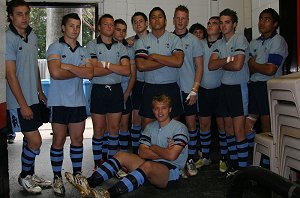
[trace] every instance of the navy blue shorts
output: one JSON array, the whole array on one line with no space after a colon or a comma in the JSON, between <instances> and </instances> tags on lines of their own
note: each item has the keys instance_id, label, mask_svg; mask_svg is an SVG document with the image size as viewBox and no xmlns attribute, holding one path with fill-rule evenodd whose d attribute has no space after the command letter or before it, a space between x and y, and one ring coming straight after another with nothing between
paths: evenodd
<instances>
[{"instance_id":1,"label":"navy blue shorts","mask_svg":"<svg viewBox=\"0 0 300 198\"><path fill-rule=\"evenodd\" d=\"M240 85L226 85L222 84L220 88L219 101L219 115L222 117L232 117L232 118L240 116L244 116L248 115L248 88L246 83L244 84Z\"/></svg>"},{"instance_id":2,"label":"navy blue shorts","mask_svg":"<svg viewBox=\"0 0 300 198\"><path fill-rule=\"evenodd\" d=\"M49 122L51 123L55 123L67 125L71 123L78 123L84 121L87 117L86 108L85 106L75 107L56 106L54 106L49 109L51 109L51 113Z\"/></svg>"},{"instance_id":3,"label":"navy blue shorts","mask_svg":"<svg viewBox=\"0 0 300 198\"><path fill-rule=\"evenodd\" d=\"M131 113L132 109L132 100L130 95L125 103L124 101L124 107L123 108L122 115L126 115L130 113Z\"/></svg>"},{"instance_id":4,"label":"navy blue shorts","mask_svg":"<svg viewBox=\"0 0 300 198\"><path fill-rule=\"evenodd\" d=\"M197 101L195 104L191 105L187 105L186 99L188 95L188 94L182 91L181 92L181 98L183 109L183 114L184 116L188 116L195 115L197 112Z\"/></svg>"},{"instance_id":5,"label":"navy blue shorts","mask_svg":"<svg viewBox=\"0 0 300 198\"><path fill-rule=\"evenodd\" d=\"M117 113L123 112L124 106L124 98L122 88L120 83L116 84L110 85L94 84L93 84L91 92L90 112L93 113L98 114Z\"/></svg>"},{"instance_id":6,"label":"navy blue shorts","mask_svg":"<svg viewBox=\"0 0 300 198\"><path fill-rule=\"evenodd\" d=\"M144 85L145 83L140 81L136 81L136 82L132 90L132 105L133 109L138 110L140 109L142 98L143 91Z\"/></svg>"},{"instance_id":7,"label":"navy blue shorts","mask_svg":"<svg viewBox=\"0 0 300 198\"><path fill-rule=\"evenodd\" d=\"M212 89L208 89L201 87L199 87L198 96L198 116L203 117L214 116L218 116L217 114L219 97L219 93L220 89L219 87Z\"/></svg>"},{"instance_id":8,"label":"navy blue shorts","mask_svg":"<svg viewBox=\"0 0 300 198\"><path fill-rule=\"evenodd\" d=\"M24 119L22 115L21 116L20 108L7 110L8 123L8 127L11 131L16 132L30 132L38 130L38 129L43 123L41 117L41 113L39 104L34 104L28 107L32 108L31 109L33 113L33 119L29 120Z\"/></svg>"},{"instance_id":9,"label":"navy blue shorts","mask_svg":"<svg viewBox=\"0 0 300 198\"><path fill-rule=\"evenodd\" d=\"M265 81L261 81L257 82L251 82L248 84L249 94L249 112L250 114L261 115L269 115L269 105L267 87L267 82Z\"/></svg>"},{"instance_id":10,"label":"navy blue shorts","mask_svg":"<svg viewBox=\"0 0 300 198\"><path fill-rule=\"evenodd\" d=\"M169 96L170 97L172 101L172 105L171 118L173 118L181 115L183 111L181 100L179 87L177 83L163 84L153 84L145 83L144 87L143 92L141 107L139 113L141 116L152 119L155 119L155 117L152 110L152 101L153 97L161 94L165 94Z\"/></svg>"}]
</instances>

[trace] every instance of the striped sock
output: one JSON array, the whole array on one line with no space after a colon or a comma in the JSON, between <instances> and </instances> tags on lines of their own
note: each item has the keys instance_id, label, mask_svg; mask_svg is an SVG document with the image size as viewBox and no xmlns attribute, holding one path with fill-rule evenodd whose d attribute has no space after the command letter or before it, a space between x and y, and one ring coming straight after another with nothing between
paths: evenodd
<instances>
[{"instance_id":1,"label":"striped sock","mask_svg":"<svg viewBox=\"0 0 300 198\"><path fill-rule=\"evenodd\" d=\"M270 161L269 157L263 154L261 156L260 166L269 170L270 170Z\"/></svg>"},{"instance_id":2,"label":"striped sock","mask_svg":"<svg viewBox=\"0 0 300 198\"><path fill-rule=\"evenodd\" d=\"M115 136L109 135L108 138L108 158L113 157L117 152L119 140L119 135Z\"/></svg>"},{"instance_id":3,"label":"striped sock","mask_svg":"<svg viewBox=\"0 0 300 198\"><path fill-rule=\"evenodd\" d=\"M29 175L33 175L35 172L35 159L34 157L34 162L33 163L30 172L29 170ZM24 136L23 139L22 151L23 153L24 147L26 147L28 144L28 142Z\"/></svg>"},{"instance_id":4,"label":"striped sock","mask_svg":"<svg viewBox=\"0 0 300 198\"><path fill-rule=\"evenodd\" d=\"M248 141L248 144L249 148L253 148L254 146L254 141L256 133L257 132L253 129L250 133L246 134L246 137Z\"/></svg>"},{"instance_id":5,"label":"striped sock","mask_svg":"<svg viewBox=\"0 0 300 198\"><path fill-rule=\"evenodd\" d=\"M210 153L211 139L211 134L210 130L205 132L200 131L201 148L202 154L202 158L210 159L209 158Z\"/></svg>"},{"instance_id":6,"label":"striped sock","mask_svg":"<svg viewBox=\"0 0 300 198\"><path fill-rule=\"evenodd\" d=\"M21 156L22 167L21 178L25 178L26 176L31 174L32 170L32 166L34 166L35 161L35 157L40 154L40 150L34 150L30 149L27 145L25 147L24 145Z\"/></svg>"},{"instance_id":7,"label":"striped sock","mask_svg":"<svg viewBox=\"0 0 300 198\"><path fill-rule=\"evenodd\" d=\"M90 186L91 187L93 188L99 185L103 182L109 179L115 175L121 168L121 166L119 162L116 158L112 157L110 158L100 166L97 169L92 175L91 177L87 178L87 180Z\"/></svg>"},{"instance_id":8,"label":"striped sock","mask_svg":"<svg viewBox=\"0 0 300 198\"><path fill-rule=\"evenodd\" d=\"M195 131L189 131L189 137L190 139L188 143L188 157L189 159L193 159L195 155L196 151L197 137L197 130L193 130Z\"/></svg>"},{"instance_id":9,"label":"striped sock","mask_svg":"<svg viewBox=\"0 0 300 198\"><path fill-rule=\"evenodd\" d=\"M102 158L105 162L107 160L108 146L108 133L109 132L105 131L103 137L102 152Z\"/></svg>"},{"instance_id":10,"label":"striped sock","mask_svg":"<svg viewBox=\"0 0 300 198\"><path fill-rule=\"evenodd\" d=\"M220 154L220 159L222 160L226 160L228 152L226 137L226 133L223 131L219 131L219 138Z\"/></svg>"},{"instance_id":11,"label":"striped sock","mask_svg":"<svg viewBox=\"0 0 300 198\"><path fill-rule=\"evenodd\" d=\"M237 143L237 148L238 158L238 162L239 168L244 168L248 166L248 143L247 139L242 140L244 141L238 142Z\"/></svg>"},{"instance_id":12,"label":"striped sock","mask_svg":"<svg viewBox=\"0 0 300 198\"><path fill-rule=\"evenodd\" d=\"M138 150L140 142L139 143L141 132L141 126L137 125L132 125L131 131L131 135L132 145L133 153L138 154Z\"/></svg>"},{"instance_id":13,"label":"striped sock","mask_svg":"<svg viewBox=\"0 0 300 198\"><path fill-rule=\"evenodd\" d=\"M233 168L238 169L238 159L236 143L236 137L234 135L230 135L226 137L228 149L229 156L230 158L231 166L233 166Z\"/></svg>"},{"instance_id":14,"label":"striped sock","mask_svg":"<svg viewBox=\"0 0 300 198\"><path fill-rule=\"evenodd\" d=\"M63 148L61 149L54 149L51 145L50 154L50 158L53 172L54 176L55 178L55 176L62 177L61 173L62 167L64 156Z\"/></svg>"},{"instance_id":15,"label":"striped sock","mask_svg":"<svg viewBox=\"0 0 300 198\"><path fill-rule=\"evenodd\" d=\"M103 138L104 137L99 138L93 137L92 139L92 143L93 155L95 167L99 166L101 164L102 154Z\"/></svg>"},{"instance_id":16,"label":"striped sock","mask_svg":"<svg viewBox=\"0 0 300 198\"><path fill-rule=\"evenodd\" d=\"M119 138L120 150L124 152L127 152L128 150L129 137L130 135L129 131L123 131L125 132L120 131L119 134Z\"/></svg>"},{"instance_id":17,"label":"striped sock","mask_svg":"<svg viewBox=\"0 0 300 198\"><path fill-rule=\"evenodd\" d=\"M72 163L73 170L73 174L80 173L81 173L82 169L83 150L83 145L79 146L76 146L70 145L70 156Z\"/></svg>"},{"instance_id":18,"label":"striped sock","mask_svg":"<svg viewBox=\"0 0 300 198\"><path fill-rule=\"evenodd\" d=\"M139 186L143 185L146 179L146 176L142 169L140 169L138 168L130 173L121 180L108 190L111 196L111 197L115 197L125 193L131 192L137 189Z\"/></svg>"}]
</instances>

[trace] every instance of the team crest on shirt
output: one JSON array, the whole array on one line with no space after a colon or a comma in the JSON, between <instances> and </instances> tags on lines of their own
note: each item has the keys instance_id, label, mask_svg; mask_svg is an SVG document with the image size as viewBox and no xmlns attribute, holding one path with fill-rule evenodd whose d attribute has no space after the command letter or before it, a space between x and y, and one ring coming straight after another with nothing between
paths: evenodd
<instances>
[{"instance_id":1,"label":"team crest on shirt","mask_svg":"<svg viewBox=\"0 0 300 198\"><path fill-rule=\"evenodd\" d=\"M80 55L81 59L82 62L85 58L85 56L84 55Z\"/></svg>"},{"instance_id":2,"label":"team crest on shirt","mask_svg":"<svg viewBox=\"0 0 300 198\"><path fill-rule=\"evenodd\" d=\"M189 48L189 44L185 44L185 49L188 49Z\"/></svg>"},{"instance_id":3,"label":"team crest on shirt","mask_svg":"<svg viewBox=\"0 0 300 198\"><path fill-rule=\"evenodd\" d=\"M152 47L148 46L147 45L146 49L150 49Z\"/></svg>"},{"instance_id":4,"label":"team crest on shirt","mask_svg":"<svg viewBox=\"0 0 300 198\"><path fill-rule=\"evenodd\" d=\"M170 48L170 44L168 43L166 43L166 48Z\"/></svg>"},{"instance_id":5,"label":"team crest on shirt","mask_svg":"<svg viewBox=\"0 0 300 198\"><path fill-rule=\"evenodd\" d=\"M63 55L60 57L65 58L66 58L66 55Z\"/></svg>"}]
</instances>

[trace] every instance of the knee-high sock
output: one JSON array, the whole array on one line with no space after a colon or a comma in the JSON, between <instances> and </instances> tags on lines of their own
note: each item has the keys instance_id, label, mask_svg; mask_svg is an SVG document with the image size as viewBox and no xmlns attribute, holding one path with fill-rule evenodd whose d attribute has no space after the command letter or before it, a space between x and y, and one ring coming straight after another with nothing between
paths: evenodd
<instances>
[{"instance_id":1,"label":"knee-high sock","mask_svg":"<svg viewBox=\"0 0 300 198\"><path fill-rule=\"evenodd\" d=\"M80 173L81 173L82 169L83 150L83 145L79 146L76 146L70 145L70 156L72 163L73 170L73 174Z\"/></svg>"},{"instance_id":2,"label":"knee-high sock","mask_svg":"<svg viewBox=\"0 0 300 198\"><path fill-rule=\"evenodd\" d=\"M127 152L128 150L129 137L130 135L129 131L119 131L119 140L120 150L124 152Z\"/></svg>"},{"instance_id":3,"label":"knee-high sock","mask_svg":"<svg viewBox=\"0 0 300 198\"><path fill-rule=\"evenodd\" d=\"M228 151L230 159L231 166L232 166L236 169L238 169L238 159L236 143L236 139L234 135L230 135L226 137L228 149Z\"/></svg>"},{"instance_id":4,"label":"knee-high sock","mask_svg":"<svg viewBox=\"0 0 300 198\"><path fill-rule=\"evenodd\" d=\"M22 168L21 177L23 178L32 173L32 169L34 165L35 161L35 157L40 154L40 150L35 150L31 149L26 145L27 146L23 146L23 150L21 156Z\"/></svg>"},{"instance_id":5,"label":"knee-high sock","mask_svg":"<svg viewBox=\"0 0 300 198\"><path fill-rule=\"evenodd\" d=\"M35 172L35 159L34 157L34 162L33 162L31 170L29 171L29 175L33 175ZM23 137L23 141L22 150L23 153L24 147L28 145L28 143L25 137Z\"/></svg>"},{"instance_id":6,"label":"knee-high sock","mask_svg":"<svg viewBox=\"0 0 300 198\"><path fill-rule=\"evenodd\" d=\"M108 132L106 131L105 130L103 138L102 153L102 158L105 162L107 160L108 146Z\"/></svg>"},{"instance_id":7,"label":"knee-high sock","mask_svg":"<svg viewBox=\"0 0 300 198\"><path fill-rule=\"evenodd\" d=\"M109 179L115 175L121 168L121 166L119 162L116 158L112 157L105 162L97 168L97 170L93 173L91 177L87 178L87 180L90 186L93 188L99 185L103 182Z\"/></svg>"},{"instance_id":8,"label":"knee-high sock","mask_svg":"<svg viewBox=\"0 0 300 198\"><path fill-rule=\"evenodd\" d=\"M50 158L53 172L54 176L55 178L55 176L62 177L61 170L62 170L62 166L64 157L63 148L61 149L54 149L51 145L50 154Z\"/></svg>"},{"instance_id":9,"label":"knee-high sock","mask_svg":"<svg viewBox=\"0 0 300 198\"><path fill-rule=\"evenodd\" d=\"M188 157L189 159L193 159L195 155L196 151L197 137L197 132L199 131L195 130L193 131L189 131L189 137L190 139L188 143Z\"/></svg>"},{"instance_id":10,"label":"knee-high sock","mask_svg":"<svg viewBox=\"0 0 300 198\"><path fill-rule=\"evenodd\" d=\"M256 133L256 132L253 128L252 130L248 135L247 133L246 137L248 141L248 145L251 150L254 146L254 141Z\"/></svg>"},{"instance_id":11,"label":"knee-high sock","mask_svg":"<svg viewBox=\"0 0 300 198\"><path fill-rule=\"evenodd\" d=\"M219 138L220 154L220 159L222 160L226 160L228 152L226 137L226 133L223 131L219 131Z\"/></svg>"},{"instance_id":12,"label":"knee-high sock","mask_svg":"<svg viewBox=\"0 0 300 198\"><path fill-rule=\"evenodd\" d=\"M138 126L132 125L131 131L131 135L132 145L133 153L138 154L139 143L141 132L141 126Z\"/></svg>"},{"instance_id":13,"label":"knee-high sock","mask_svg":"<svg viewBox=\"0 0 300 198\"><path fill-rule=\"evenodd\" d=\"M125 193L134 191L135 190L140 186L143 185L146 179L146 176L142 169L140 169L138 168L130 173L108 190L110 193L111 197L115 197Z\"/></svg>"},{"instance_id":14,"label":"knee-high sock","mask_svg":"<svg viewBox=\"0 0 300 198\"><path fill-rule=\"evenodd\" d=\"M95 167L99 166L101 164L102 154L103 138L104 137L99 138L93 137L92 139L92 143L93 155Z\"/></svg>"},{"instance_id":15,"label":"knee-high sock","mask_svg":"<svg viewBox=\"0 0 300 198\"><path fill-rule=\"evenodd\" d=\"M244 168L248 166L248 144L247 139L242 140L244 141L238 142L237 143L237 148L238 158L238 162L239 168Z\"/></svg>"},{"instance_id":16,"label":"knee-high sock","mask_svg":"<svg viewBox=\"0 0 300 198\"><path fill-rule=\"evenodd\" d=\"M117 152L119 140L119 135L115 136L109 135L108 138L108 158L113 157Z\"/></svg>"},{"instance_id":17,"label":"knee-high sock","mask_svg":"<svg viewBox=\"0 0 300 198\"><path fill-rule=\"evenodd\" d=\"M202 153L202 157L208 159L210 154L211 138L211 134L210 130L205 132L201 131L200 132L201 147Z\"/></svg>"}]
</instances>

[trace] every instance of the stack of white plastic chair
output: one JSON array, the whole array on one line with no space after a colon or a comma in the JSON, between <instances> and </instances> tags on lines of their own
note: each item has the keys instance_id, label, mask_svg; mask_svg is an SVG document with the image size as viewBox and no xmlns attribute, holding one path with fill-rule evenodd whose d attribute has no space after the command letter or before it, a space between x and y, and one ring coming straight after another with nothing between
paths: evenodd
<instances>
[{"instance_id":1,"label":"stack of white plastic chair","mask_svg":"<svg viewBox=\"0 0 300 198\"><path fill-rule=\"evenodd\" d=\"M268 88L269 105L270 109L271 121L271 131L272 139L273 151L270 151L270 162L273 162L273 167L270 168L273 170L286 178L294 179L294 174L291 174L291 169L300 170L300 160L299 156L300 148L300 72L287 75L272 79L267 82Z\"/></svg>"}]
</instances>

